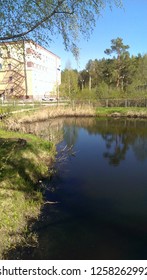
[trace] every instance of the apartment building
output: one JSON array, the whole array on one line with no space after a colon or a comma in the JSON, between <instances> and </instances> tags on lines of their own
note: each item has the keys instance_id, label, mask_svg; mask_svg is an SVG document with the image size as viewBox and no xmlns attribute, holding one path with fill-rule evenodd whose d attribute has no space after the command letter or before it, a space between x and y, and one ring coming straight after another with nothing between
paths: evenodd
<instances>
[{"instance_id":1,"label":"apartment building","mask_svg":"<svg viewBox=\"0 0 147 280\"><path fill-rule=\"evenodd\" d=\"M0 95L5 97L7 99L14 97L23 98L28 98L36 100L39 100L45 97L48 97L52 95L58 97L59 91L59 86L61 82L61 73L60 69L61 61L60 57L51 52L37 44L31 40L27 41L22 41L12 42L0 43Z\"/></svg>"}]
</instances>

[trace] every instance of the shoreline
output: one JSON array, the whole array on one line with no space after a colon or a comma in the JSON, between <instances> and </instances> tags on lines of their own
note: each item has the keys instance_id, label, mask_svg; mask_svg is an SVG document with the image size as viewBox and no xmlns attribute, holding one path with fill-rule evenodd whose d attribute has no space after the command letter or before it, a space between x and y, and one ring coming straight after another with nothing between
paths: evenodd
<instances>
[{"instance_id":1,"label":"shoreline","mask_svg":"<svg viewBox=\"0 0 147 280\"><path fill-rule=\"evenodd\" d=\"M87 107L69 108L56 108L52 109L48 108L34 112L20 113L17 115L8 117L3 122L8 131L0 129L0 146L2 165L0 168L1 190L0 188L1 204L0 214L1 218L0 225L0 232L1 236L0 243L0 259L5 259L5 252L6 252L18 245L25 246L31 243L37 244L37 237L31 234L31 225L30 220L34 221L38 220L43 202L43 196L40 188L39 190L39 180L44 177L49 176L48 169L54 159L55 153L55 147L53 143L42 139L32 134L24 134L20 132L22 123L30 123L45 121L63 117L66 118L72 117L76 118L85 117L112 118L147 119L147 108L95 108Z\"/></svg>"},{"instance_id":2,"label":"shoreline","mask_svg":"<svg viewBox=\"0 0 147 280\"><path fill-rule=\"evenodd\" d=\"M104 117L125 118L147 118L147 109L145 106L144 108L138 107L97 107L82 105L84 106L80 106L68 107L69 106L63 107L53 107L55 108L49 107L43 109L29 112L31 111L19 113L12 115L3 121L8 125L8 130L10 126L11 128L11 121L13 126L14 123L18 125L18 129L22 123L32 123L42 121L44 121L56 118L60 118L65 117L65 118L74 117Z\"/></svg>"},{"instance_id":3,"label":"shoreline","mask_svg":"<svg viewBox=\"0 0 147 280\"><path fill-rule=\"evenodd\" d=\"M50 175L48 170L54 160L55 150L54 145L33 135L29 135L21 133L10 132L0 129L0 154L1 158L0 171L0 182L1 186L0 191L0 200L1 204L0 213L0 255L0 259L6 259L6 256L9 251L19 245L22 246L28 246L37 244L37 236L31 232L31 226L38 219L43 203L43 196L41 182L40 180Z\"/></svg>"}]
</instances>

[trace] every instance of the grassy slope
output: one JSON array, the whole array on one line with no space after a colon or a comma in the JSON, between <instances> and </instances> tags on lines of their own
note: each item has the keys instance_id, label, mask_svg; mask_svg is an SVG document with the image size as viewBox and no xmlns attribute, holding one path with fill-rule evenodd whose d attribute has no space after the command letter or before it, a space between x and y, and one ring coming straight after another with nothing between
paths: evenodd
<instances>
[{"instance_id":1,"label":"grassy slope","mask_svg":"<svg viewBox=\"0 0 147 280\"><path fill-rule=\"evenodd\" d=\"M8 132L0 129L0 159L1 157L0 166L0 221L0 260L2 258L4 251L15 246L18 243L26 242L26 236L29 236L28 222L37 218L39 214L42 201L42 194L35 186L39 179L40 178L48 174L48 166L54 153L54 149L53 145L32 135L24 135L20 133ZM31 243L33 240L34 236L30 236Z\"/></svg>"},{"instance_id":2,"label":"grassy slope","mask_svg":"<svg viewBox=\"0 0 147 280\"><path fill-rule=\"evenodd\" d=\"M96 115L99 116L115 116L116 113L116 116L125 117L142 117L147 118L147 108L135 107L97 107L96 110Z\"/></svg>"}]
</instances>

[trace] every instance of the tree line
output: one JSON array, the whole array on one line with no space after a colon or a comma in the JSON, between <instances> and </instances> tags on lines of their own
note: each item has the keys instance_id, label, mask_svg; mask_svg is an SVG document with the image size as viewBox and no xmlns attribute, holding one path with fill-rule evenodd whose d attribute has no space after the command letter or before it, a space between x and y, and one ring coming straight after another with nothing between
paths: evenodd
<instances>
[{"instance_id":1,"label":"tree line","mask_svg":"<svg viewBox=\"0 0 147 280\"><path fill-rule=\"evenodd\" d=\"M147 54L130 55L129 51L129 46L123 43L123 39L119 37L111 40L111 47L107 49L103 52L109 57L94 60L90 59L87 63L85 68L81 71L74 70L68 67L62 72L62 83L60 88L60 92L61 96L72 98L88 98L92 99L101 98L121 98L125 97L130 98L138 98L147 97Z\"/></svg>"}]
</instances>

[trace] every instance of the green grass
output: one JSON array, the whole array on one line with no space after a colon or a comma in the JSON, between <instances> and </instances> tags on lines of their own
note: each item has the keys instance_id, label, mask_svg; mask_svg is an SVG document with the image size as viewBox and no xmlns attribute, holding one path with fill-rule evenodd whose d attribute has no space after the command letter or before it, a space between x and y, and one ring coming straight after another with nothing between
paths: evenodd
<instances>
[{"instance_id":1,"label":"green grass","mask_svg":"<svg viewBox=\"0 0 147 280\"><path fill-rule=\"evenodd\" d=\"M3 114L11 114L13 112L25 110L24 111L30 110L32 111L36 109L40 109L42 106L42 104L38 102L38 103L23 104L17 105L17 103L15 104L10 104L3 106L5 105L0 104L0 115Z\"/></svg>"},{"instance_id":2,"label":"green grass","mask_svg":"<svg viewBox=\"0 0 147 280\"><path fill-rule=\"evenodd\" d=\"M48 168L49 164L53 158L55 150L52 144L33 135L27 135L20 133L9 132L1 129L0 132L0 159L1 157L0 166L0 220L0 259L2 259L5 252L20 243L26 244L26 242L31 242L37 239L31 235L31 241L26 239L26 232L30 239L30 230L28 226L31 220L37 219L40 212L40 208L42 203L42 193L40 189L35 187L38 180L44 176L48 175Z\"/></svg>"},{"instance_id":3,"label":"green grass","mask_svg":"<svg viewBox=\"0 0 147 280\"><path fill-rule=\"evenodd\" d=\"M117 113L118 115L118 116L122 117L120 116L127 117L147 117L147 108L135 107L97 107L96 110L96 115L99 116L113 116L113 114Z\"/></svg>"}]
</instances>

